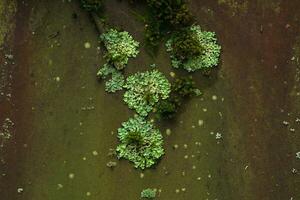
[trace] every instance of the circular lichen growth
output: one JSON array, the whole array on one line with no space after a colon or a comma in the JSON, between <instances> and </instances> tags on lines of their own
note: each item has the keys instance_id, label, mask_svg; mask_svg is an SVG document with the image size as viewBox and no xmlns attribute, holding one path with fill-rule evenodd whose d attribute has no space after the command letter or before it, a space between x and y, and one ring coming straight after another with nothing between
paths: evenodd
<instances>
[{"instance_id":1,"label":"circular lichen growth","mask_svg":"<svg viewBox=\"0 0 300 200\"><path fill-rule=\"evenodd\" d=\"M144 118L140 116L136 116L133 118L131 118L127 121L122 123L122 127L118 129L118 136L120 143L116 148L118 158L123 158L133 162L135 167L143 169L150 167L157 162L158 159L164 154L163 143L163 138L159 130L154 128L152 124L144 119Z\"/></svg>"},{"instance_id":2,"label":"circular lichen growth","mask_svg":"<svg viewBox=\"0 0 300 200\"><path fill-rule=\"evenodd\" d=\"M103 42L107 50L107 52L105 56L107 58L108 62L114 65L116 69L120 70L124 68L127 65L129 58L133 58L136 57L139 52L138 50L139 44L139 42L135 41L131 35L128 32L124 31L118 31L114 29L110 29L110 30L100 36L101 41Z\"/></svg>"},{"instance_id":3,"label":"circular lichen growth","mask_svg":"<svg viewBox=\"0 0 300 200\"><path fill-rule=\"evenodd\" d=\"M156 70L140 73L139 72L133 75L128 77L124 86L127 90L124 94L124 98L123 99L126 104L130 107L128 108L135 109L138 114L142 116L147 116L150 111L152 111L154 105L161 99L167 99L171 90L171 86L169 82L164 75L160 72Z\"/></svg>"},{"instance_id":4,"label":"circular lichen growth","mask_svg":"<svg viewBox=\"0 0 300 200\"><path fill-rule=\"evenodd\" d=\"M167 50L170 54L172 66L176 68L182 68L190 72L192 72L201 69L208 69L218 65L221 48L221 46L217 44L217 40L214 32L209 32L201 30L200 26L194 25L187 29L182 32L175 34L168 40L166 44Z\"/></svg>"}]
</instances>

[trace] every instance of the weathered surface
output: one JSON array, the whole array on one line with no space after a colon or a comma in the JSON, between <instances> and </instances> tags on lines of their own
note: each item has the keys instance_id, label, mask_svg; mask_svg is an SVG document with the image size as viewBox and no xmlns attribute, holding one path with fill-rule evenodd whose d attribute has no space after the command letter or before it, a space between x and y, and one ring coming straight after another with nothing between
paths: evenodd
<instances>
[{"instance_id":1,"label":"weathered surface","mask_svg":"<svg viewBox=\"0 0 300 200\"><path fill-rule=\"evenodd\" d=\"M98 83L95 76L98 66L103 62L101 53L97 48L98 35L87 14L80 10L77 2L59 1L42 1L32 0L25 4L19 1L17 5L16 26L11 44L15 65L12 72L10 104L7 100L0 102L0 123L9 117L14 123L8 145L1 151L4 161L1 166L0 190L1 198L9 200L76 199L130 200L139 198L140 192L143 188L157 188L162 190L157 194L161 200L178 199L271 200L300 199L299 182L300 160L296 158L296 152L300 151L300 96L299 83L300 33L299 16L300 2L296 0L283 1L248 1L226 0L190 1L191 9L202 27L216 32L223 49L221 67L208 78L196 73L195 77L199 86L204 92L203 98L195 98L188 102L174 122L159 124L163 133L169 127L172 133L165 135L165 144L166 154L156 168L143 172L133 169L132 165L126 161L119 161L113 170L105 165L110 162L115 163L114 157L108 156L110 148L114 148L117 142L116 135L111 133L116 131L120 124L133 114L122 102L121 94L111 95L104 93L104 83ZM140 9L129 7L125 1L108 1L106 12L111 23L132 33L135 38L142 42L143 25L137 21L131 11ZM147 69L152 62L157 63L158 69L168 74L172 69L167 55L162 48L156 58L151 58L143 49L137 59L131 60L126 73ZM83 47L86 42L91 43L91 49ZM75 12L78 18L72 17ZM4 53L0 60L4 61ZM176 74L182 73L175 70Z\"/></svg>"}]
</instances>

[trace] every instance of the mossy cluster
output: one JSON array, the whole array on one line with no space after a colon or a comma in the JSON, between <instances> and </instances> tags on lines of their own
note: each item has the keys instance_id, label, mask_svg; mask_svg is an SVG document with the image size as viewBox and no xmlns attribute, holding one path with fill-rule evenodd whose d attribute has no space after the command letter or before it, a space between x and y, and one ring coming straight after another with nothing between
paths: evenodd
<instances>
[{"instance_id":1,"label":"mossy cluster","mask_svg":"<svg viewBox=\"0 0 300 200\"><path fill-rule=\"evenodd\" d=\"M154 189L149 188L145 189L141 192L141 198L145 198L152 199L156 197L156 191L158 190Z\"/></svg>"},{"instance_id":2,"label":"mossy cluster","mask_svg":"<svg viewBox=\"0 0 300 200\"><path fill-rule=\"evenodd\" d=\"M147 116L149 112L151 112L156 103L161 99L167 99L169 95L171 89L171 85L164 75L160 72L156 70L140 73L139 72L133 75L128 77L124 86L127 90L124 95L124 101L131 109L135 109L138 114L142 116Z\"/></svg>"},{"instance_id":3,"label":"mossy cluster","mask_svg":"<svg viewBox=\"0 0 300 200\"><path fill-rule=\"evenodd\" d=\"M200 43L198 36L195 32L191 32L189 28L179 32L174 36L173 35L172 48L172 52L174 56L174 57L178 58L181 62L184 62L193 57L197 57L204 53L204 49Z\"/></svg>"},{"instance_id":4,"label":"mossy cluster","mask_svg":"<svg viewBox=\"0 0 300 200\"><path fill-rule=\"evenodd\" d=\"M163 139L158 129L154 128L153 124L145 119L145 118L152 109L155 104L161 99L166 99L170 91L170 84L163 74L155 70L142 73L137 73L127 78L126 83L121 72L109 64L105 64L98 72L97 74L100 78L105 79L109 76L111 76L110 80L106 82L106 91L113 92L124 88L128 90L124 93L124 100L129 106L131 108L135 109L139 115L137 115L133 118L131 118L126 122L122 123L122 127L118 129L118 136L120 143L116 149L118 158L123 158L133 162L135 167L143 169L150 167L164 154L163 143Z\"/></svg>"},{"instance_id":5,"label":"mossy cluster","mask_svg":"<svg viewBox=\"0 0 300 200\"><path fill-rule=\"evenodd\" d=\"M178 96L182 98L197 96L199 96L202 94L200 90L196 87L196 83L195 82L191 76L187 77L185 77L176 79L172 85L172 92L173 94Z\"/></svg>"},{"instance_id":6,"label":"mossy cluster","mask_svg":"<svg viewBox=\"0 0 300 200\"><path fill-rule=\"evenodd\" d=\"M118 136L120 143L116 149L118 158L124 158L134 163L134 167L144 169L150 167L164 154L163 143L163 139L158 129L153 128L152 123L148 122L145 118L152 109L155 104L161 99L166 99L170 90L170 84L163 74L156 70L139 73L130 76L125 80L122 71L127 64L130 57L135 57L138 53L137 49L139 45L127 32L119 32L111 28L107 33L102 34L100 38L103 42L107 50L105 57L108 60L98 72L97 76L102 79L106 79L111 75L111 79L106 82L105 89L108 92L114 92L123 89L123 88L127 90L124 94L124 102L128 104L129 108L135 109L139 115L137 115L126 122L122 123L122 127L118 129Z\"/></svg>"},{"instance_id":7,"label":"mossy cluster","mask_svg":"<svg viewBox=\"0 0 300 200\"><path fill-rule=\"evenodd\" d=\"M137 115L133 118L131 118L126 122L122 122L122 127L118 129L118 137L121 143L117 147L116 151L117 151L118 158L124 158L134 163L134 167L144 169L150 167L155 164L160 157L164 154L163 143L163 137L158 129L154 128L153 124L145 120L143 117Z\"/></svg>"},{"instance_id":8,"label":"mossy cluster","mask_svg":"<svg viewBox=\"0 0 300 200\"><path fill-rule=\"evenodd\" d=\"M129 58L133 58L137 56L139 52L138 50L139 44L139 42L135 41L131 35L128 32L124 31L118 31L114 29L111 29L104 33L99 37L104 44L106 48L107 52L105 56L108 62L113 65L116 69L120 70L124 68L127 65Z\"/></svg>"},{"instance_id":9,"label":"mossy cluster","mask_svg":"<svg viewBox=\"0 0 300 200\"><path fill-rule=\"evenodd\" d=\"M161 119L169 119L173 118L178 111L183 101L187 98L195 96L199 96L202 94L198 88L197 88L195 83L192 78L193 77L183 77L185 78L180 78L175 80L171 88L171 92L168 98L159 102L155 107L155 111L158 118Z\"/></svg>"},{"instance_id":10,"label":"mossy cluster","mask_svg":"<svg viewBox=\"0 0 300 200\"><path fill-rule=\"evenodd\" d=\"M158 46L163 38L172 31L177 30L190 26L193 22L193 18L188 9L187 5L184 0L144 0L148 8L148 12L145 21L146 22L145 29L145 34L146 40L149 45L153 47ZM130 2L137 2L137 0L133 0Z\"/></svg>"},{"instance_id":11,"label":"mossy cluster","mask_svg":"<svg viewBox=\"0 0 300 200\"><path fill-rule=\"evenodd\" d=\"M110 79L106 81L105 86L105 90L108 92L113 93L119 90L122 90L125 82L125 80L124 76L121 71L116 70L114 67L107 63L106 64L105 63L101 69L97 72L97 76L102 79L107 79L108 76L112 76L111 77Z\"/></svg>"},{"instance_id":12,"label":"mossy cluster","mask_svg":"<svg viewBox=\"0 0 300 200\"><path fill-rule=\"evenodd\" d=\"M133 39L133 38L128 32L124 31L118 31L114 29L110 29L110 30L100 36L101 41L103 42L105 46L107 51L105 55L107 62L103 66L103 67L98 70L97 76L102 79L106 79L111 74L111 79L105 82L105 90L108 92L115 92L122 89L125 82L124 74L123 76L122 71L120 71L124 69L128 62L129 58L136 57L139 52L138 49L139 43Z\"/></svg>"},{"instance_id":13,"label":"mossy cluster","mask_svg":"<svg viewBox=\"0 0 300 200\"><path fill-rule=\"evenodd\" d=\"M125 78L123 74L123 70L127 65L130 58L134 58L138 55L139 42L135 41L131 35L125 31L119 31L115 29L110 29L99 37L107 50L104 57L107 61L98 72L97 76L102 79L108 79L105 84L105 90L108 92L114 92L124 89L123 101L127 104L129 108L135 110L137 114L122 124L118 131L118 138L120 142L116 149L117 157L126 159L134 163L135 168L145 169L153 166L164 154L162 133L146 118L152 110L161 118L172 118L182 104L183 100L187 97L197 96L201 94L191 77L176 79L172 85L164 75L155 69L144 72L138 72ZM178 68L183 68L190 72L195 71L199 69L210 68L217 65L221 47L217 43L214 33L202 31L199 26L192 25L193 20L189 12L184 0L144 0L147 4L149 8L149 15L146 21L146 35L147 39L153 46L158 45L158 41L167 36L171 36L166 44L168 53L170 53L173 67ZM102 5L101 0L80 0L83 8L88 11L93 12L99 11ZM156 190L147 188L141 192L141 198L154 198L156 194ZM112 166L111 163L107 166Z\"/></svg>"},{"instance_id":14,"label":"mossy cluster","mask_svg":"<svg viewBox=\"0 0 300 200\"><path fill-rule=\"evenodd\" d=\"M153 11L153 16L161 26L169 26L166 28L180 28L189 24L192 22L192 17L184 0L147 0L147 4L151 9L152 13ZM165 29L164 27L160 27L161 30Z\"/></svg>"},{"instance_id":15,"label":"mossy cluster","mask_svg":"<svg viewBox=\"0 0 300 200\"><path fill-rule=\"evenodd\" d=\"M217 40L214 32L202 31L199 25L193 25L183 32L185 33L183 35L182 32L175 34L167 41L166 46L167 50L170 54L172 66L176 68L182 68L190 72L193 72L200 69L209 69L217 65L219 61L220 52L221 50L221 46L217 44ZM189 48L191 50L189 53Z\"/></svg>"}]
</instances>

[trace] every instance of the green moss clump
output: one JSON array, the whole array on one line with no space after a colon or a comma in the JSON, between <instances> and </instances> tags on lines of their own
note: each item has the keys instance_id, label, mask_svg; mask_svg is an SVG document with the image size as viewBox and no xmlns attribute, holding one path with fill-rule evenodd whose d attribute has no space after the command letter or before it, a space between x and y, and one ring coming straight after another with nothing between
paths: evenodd
<instances>
[{"instance_id":1,"label":"green moss clump","mask_svg":"<svg viewBox=\"0 0 300 200\"><path fill-rule=\"evenodd\" d=\"M156 196L156 189L146 188L148 189L144 189L141 193L141 198L149 198L149 199L157 197Z\"/></svg>"},{"instance_id":2,"label":"green moss clump","mask_svg":"<svg viewBox=\"0 0 300 200\"><path fill-rule=\"evenodd\" d=\"M156 113L158 118L161 119L170 119L174 118L174 117L177 112L179 105L180 107L180 103L179 99L175 98L172 98L168 99L161 101L156 105L155 109L155 113Z\"/></svg>"},{"instance_id":3,"label":"green moss clump","mask_svg":"<svg viewBox=\"0 0 300 200\"><path fill-rule=\"evenodd\" d=\"M98 70L97 75L98 77L102 79L106 79L107 77L108 76L117 70L112 66L106 63L107 64L102 65L104 66Z\"/></svg>"},{"instance_id":4,"label":"green moss clump","mask_svg":"<svg viewBox=\"0 0 300 200\"><path fill-rule=\"evenodd\" d=\"M156 70L140 73L139 72L133 75L128 77L124 86L127 91L125 92L123 100L131 109L135 109L138 114L142 116L147 116L149 112L153 109L154 105L161 99L168 99L171 87L170 83L162 73Z\"/></svg>"},{"instance_id":5,"label":"green moss clump","mask_svg":"<svg viewBox=\"0 0 300 200\"><path fill-rule=\"evenodd\" d=\"M103 42L107 50L107 52L105 56L106 57L108 62L113 65L116 69L120 70L124 68L127 65L129 58L133 58L136 57L139 52L138 50L139 44L139 42L135 41L131 35L128 32L124 31L118 31L114 29L110 29L110 30L100 36L101 41Z\"/></svg>"},{"instance_id":6,"label":"green moss clump","mask_svg":"<svg viewBox=\"0 0 300 200\"><path fill-rule=\"evenodd\" d=\"M127 122L122 122L122 127L118 129L118 137L121 143L118 145L116 150L118 158L124 158L134 163L134 167L143 169L148 168L155 164L160 157L164 154L163 143L163 138L159 130L154 128L152 124L144 119L143 117L139 116L135 116L134 118L130 118Z\"/></svg>"},{"instance_id":7,"label":"green moss clump","mask_svg":"<svg viewBox=\"0 0 300 200\"><path fill-rule=\"evenodd\" d=\"M136 57L139 51L137 50L139 43L133 40L132 36L127 32L123 31L123 33L113 29L111 29L105 33L100 36L101 41L103 42L107 50L105 57L107 59L107 63L103 65L103 67L98 71L97 76L102 79L106 79L111 74L111 79L105 82L105 90L108 92L115 92L122 89L125 82L125 78L121 71L127 64L130 57Z\"/></svg>"},{"instance_id":8,"label":"green moss clump","mask_svg":"<svg viewBox=\"0 0 300 200\"><path fill-rule=\"evenodd\" d=\"M154 47L159 45L159 43L166 35L175 30L179 30L190 25L193 22L192 17L184 0L147 0L148 7L150 12L149 17L147 21L147 25L145 30L146 34L146 39L147 43Z\"/></svg>"},{"instance_id":9,"label":"green moss clump","mask_svg":"<svg viewBox=\"0 0 300 200\"><path fill-rule=\"evenodd\" d=\"M173 94L178 96L182 98L188 97L199 96L202 94L200 90L196 87L196 84L191 76L187 77L185 77L176 79L174 83L172 85L172 92Z\"/></svg>"},{"instance_id":10,"label":"green moss clump","mask_svg":"<svg viewBox=\"0 0 300 200\"><path fill-rule=\"evenodd\" d=\"M169 98L166 99L159 102L154 109L158 118L161 119L169 119L173 118L178 111L184 100L188 97L199 96L202 94L198 88L196 87L195 83L192 78L193 77L183 77L185 78L176 79L174 83L172 84L171 91Z\"/></svg>"},{"instance_id":11,"label":"green moss clump","mask_svg":"<svg viewBox=\"0 0 300 200\"><path fill-rule=\"evenodd\" d=\"M171 32L175 30L180 30L191 25L194 21L192 16L189 10L185 0L145 0L141 1L147 4L148 11L145 18L142 19L145 23L145 36L148 46L153 48L158 46L163 38ZM137 2L137 0L131 0L131 2Z\"/></svg>"},{"instance_id":12,"label":"green moss clump","mask_svg":"<svg viewBox=\"0 0 300 200\"><path fill-rule=\"evenodd\" d=\"M113 93L119 90L122 90L124 85L125 81L124 75L119 71L117 70L112 66L106 63L107 64L104 64L102 68L97 72L97 76L102 79L107 79L108 76L111 76L111 79L107 80L105 84L105 90L108 92Z\"/></svg>"},{"instance_id":13,"label":"green moss clump","mask_svg":"<svg viewBox=\"0 0 300 200\"><path fill-rule=\"evenodd\" d=\"M154 17L161 26L162 26L164 25L169 27L167 28L180 28L191 23L192 19L191 15L186 4L184 0L147 0L147 3L153 13ZM163 27L159 28L163 29Z\"/></svg>"},{"instance_id":14,"label":"green moss clump","mask_svg":"<svg viewBox=\"0 0 300 200\"><path fill-rule=\"evenodd\" d=\"M204 53L204 50L198 39L197 34L196 36L195 32L191 32L188 30L182 30L177 37L173 37L173 41L172 45L173 53L174 57L178 58L181 62L185 62L186 61L190 58L193 57L197 57Z\"/></svg>"},{"instance_id":15,"label":"green moss clump","mask_svg":"<svg viewBox=\"0 0 300 200\"><path fill-rule=\"evenodd\" d=\"M108 92L115 92L123 89L123 84L124 86L125 80L124 76L120 71L116 71L112 73L112 76L110 80L106 81L105 86L105 90Z\"/></svg>"},{"instance_id":16,"label":"green moss clump","mask_svg":"<svg viewBox=\"0 0 300 200\"><path fill-rule=\"evenodd\" d=\"M170 54L172 66L176 68L182 68L190 72L192 72L201 69L209 69L217 65L219 61L220 52L221 50L221 46L217 44L217 40L214 32L209 32L201 30L200 26L194 25L185 30L184 34L179 33L175 34L168 40L166 44L167 50Z\"/></svg>"}]
</instances>

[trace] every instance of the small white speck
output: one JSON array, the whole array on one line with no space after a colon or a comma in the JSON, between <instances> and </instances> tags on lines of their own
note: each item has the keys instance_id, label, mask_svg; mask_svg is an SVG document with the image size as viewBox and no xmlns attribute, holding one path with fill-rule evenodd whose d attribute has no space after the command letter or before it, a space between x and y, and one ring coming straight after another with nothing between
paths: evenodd
<instances>
[{"instance_id":1,"label":"small white speck","mask_svg":"<svg viewBox=\"0 0 300 200\"><path fill-rule=\"evenodd\" d=\"M171 130L170 129L166 129L166 135L169 136L171 135Z\"/></svg>"},{"instance_id":2,"label":"small white speck","mask_svg":"<svg viewBox=\"0 0 300 200\"><path fill-rule=\"evenodd\" d=\"M218 112L219 116L222 118L223 117L222 112Z\"/></svg>"},{"instance_id":3,"label":"small white speck","mask_svg":"<svg viewBox=\"0 0 300 200\"><path fill-rule=\"evenodd\" d=\"M91 45L89 42L85 42L84 45L85 48L88 49L92 46Z\"/></svg>"},{"instance_id":4,"label":"small white speck","mask_svg":"<svg viewBox=\"0 0 300 200\"><path fill-rule=\"evenodd\" d=\"M69 179L74 179L75 175L72 173L69 174Z\"/></svg>"},{"instance_id":5,"label":"small white speck","mask_svg":"<svg viewBox=\"0 0 300 200\"><path fill-rule=\"evenodd\" d=\"M56 82L60 82L60 77L58 76L54 78L56 79L55 80Z\"/></svg>"},{"instance_id":6,"label":"small white speck","mask_svg":"<svg viewBox=\"0 0 300 200\"><path fill-rule=\"evenodd\" d=\"M217 140L222 138L222 134L221 134L217 132L216 134L216 138Z\"/></svg>"},{"instance_id":7,"label":"small white speck","mask_svg":"<svg viewBox=\"0 0 300 200\"><path fill-rule=\"evenodd\" d=\"M293 174L296 174L297 173L297 169L294 168L291 170Z\"/></svg>"},{"instance_id":8,"label":"small white speck","mask_svg":"<svg viewBox=\"0 0 300 200\"><path fill-rule=\"evenodd\" d=\"M297 152L296 154L296 158L299 159L300 159L300 152Z\"/></svg>"},{"instance_id":9,"label":"small white speck","mask_svg":"<svg viewBox=\"0 0 300 200\"><path fill-rule=\"evenodd\" d=\"M289 122L285 121L283 121L283 124L287 126L288 124L289 126Z\"/></svg>"},{"instance_id":10,"label":"small white speck","mask_svg":"<svg viewBox=\"0 0 300 200\"><path fill-rule=\"evenodd\" d=\"M20 193L21 193L25 190L22 188L17 188L17 192Z\"/></svg>"},{"instance_id":11,"label":"small white speck","mask_svg":"<svg viewBox=\"0 0 300 200\"><path fill-rule=\"evenodd\" d=\"M295 129L294 128L290 128L290 132L295 132Z\"/></svg>"},{"instance_id":12,"label":"small white speck","mask_svg":"<svg viewBox=\"0 0 300 200\"><path fill-rule=\"evenodd\" d=\"M176 75L174 72L170 72L170 75L173 79Z\"/></svg>"},{"instance_id":13,"label":"small white speck","mask_svg":"<svg viewBox=\"0 0 300 200\"><path fill-rule=\"evenodd\" d=\"M203 120L198 120L198 124L199 126L203 126L204 122Z\"/></svg>"},{"instance_id":14,"label":"small white speck","mask_svg":"<svg viewBox=\"0 0 300 200\"><path fill-rule=\"evenodd\" d=\"M95 150L91 153L95 156L99 155L97 154L99 153Z\"/></svg>"},{"instance_id":15,"label":"small white speck","mask_svg":"<svg viewBox=\"0 0 300 200\"><path fill-rule=\"evenodd\" d=\"M144 173L140 173L140 177L141 179L144 178Z\"/></svg>"},{"instance_id":16,"label":"small white speck","mask_svg":"<svg viewBox=\"0 0 300 200\"><path fill-rule=\"evenodd\" d=\"M62 189L63 187L63 185L61 184L57 184L57 189Z\"/></svg>"}]
</instances>

